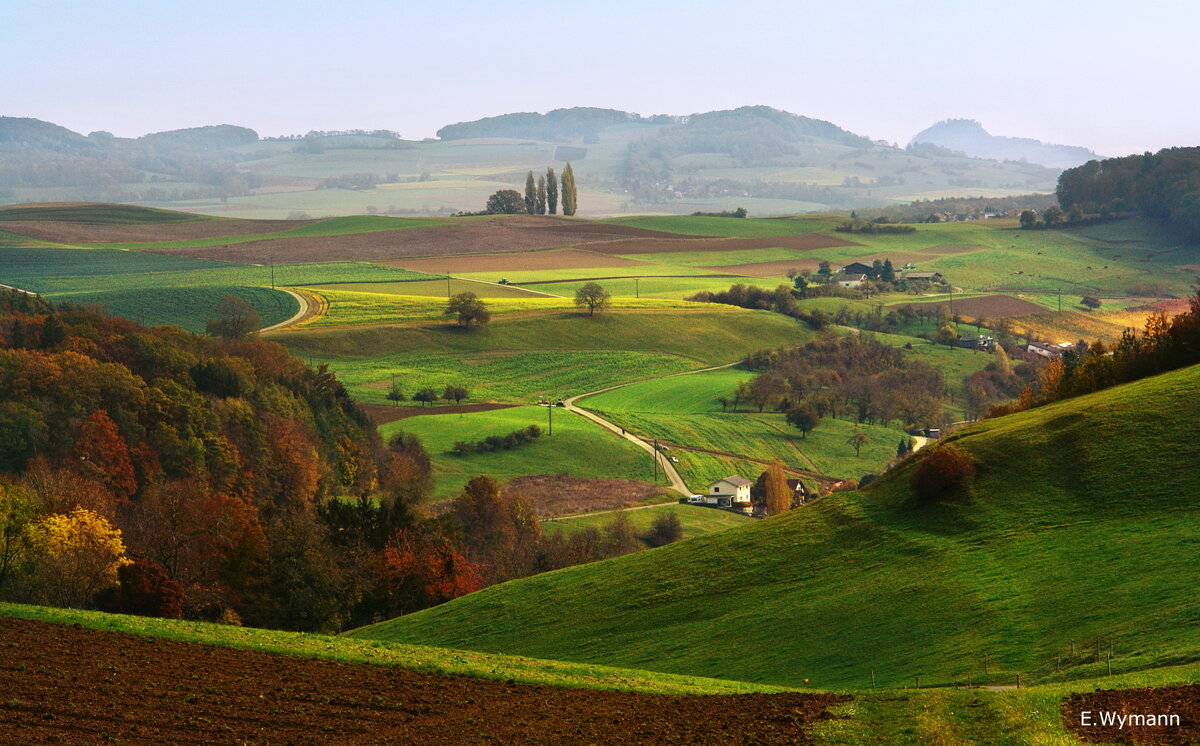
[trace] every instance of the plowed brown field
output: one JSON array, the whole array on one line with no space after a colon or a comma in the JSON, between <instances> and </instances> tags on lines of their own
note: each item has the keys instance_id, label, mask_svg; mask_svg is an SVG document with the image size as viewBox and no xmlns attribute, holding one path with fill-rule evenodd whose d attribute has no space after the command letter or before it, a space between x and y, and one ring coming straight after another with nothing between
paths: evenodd
<instances>
[{"instance_id":1,"label":"plowed brown field","mask_svg":"<svg viewBox=\"0 0 1200 746\"><path fill-rule=\"evenodd\" d=\"M957 299L953 300L953 312L974 318L995 319L1022 316L1044 312L1048 309L1031 302L1005 295L990 295L970 298ZM933 305L949 306L949 302L932 304L920 303L899 304L893 307L907 306L912 308L929 307Z\"/></svg>"},{"instance_id":2,"label":"plowed brown field","mask_svg":"<svg viewBox=\"0 0 1200 746\"><path fill-rule=\"evenodd\" d=\"M257 220L233 219L226 220L214 219L171 223L99 224L73 222L23 221L7 221L3 223L3 230L51 242L74 244L177 241L229 236L238 236L292 230L316 221Z\"/></svg>"},{"instance_id":3,"label":"plowed brown field","mask_svg":"<svg viewBox=\"0 0 1200 746\"><path fill-rule=\"evenodd\" d=\"M816 257L793 260L782 260L778 261L706 267L706 269L743 276L762 277L785 275L789 270L810 271L818 269L821 260Z\"/></svg>"},{"instance_id":4,"label":"plowed brown field","mask_svg":"<svg viewBox=\"0 0 1200 746\"><path fill-rule=\"evenodd\" d=\"M593 252L570 249L557 250L458 256L448 256L444 258L420 258L382 261L378 263L428 273L505 272L607 267L643 266L647 263Z\"/></svg>"},{"instance_id":5,"label":"plowed brown field","mask_svg":"<svg viewBox=\"0 0 1200 746\"><path fill-rule=\"evenodd\" d=\"M1155 745L1200 743L1200 684L1121 690L1104 690L1072 694L1063 701L1062 714L1065 726L1082 740L1107 743L1125 743ZM1116 725L1084 725L1082 715L1086 711L1090 722L1101 723L1101 712L1123 715L1179 715L1180 726L1132 724L1127 720L1123 728Z\"/></svg>"},{"instance_id":6,"label":"plowed brown field","mask_svg":"<svg viewBox=\"0 0 1200 746\"><path fill-rule=\"evenodd\" d=\"M599 247L613 241L643 241L652 237L656 239L704 240L622 226L580 222L564 219L528 216L513 216L501 218L481 218L432 227L344 235L270 239L228 245L161 250L167 253L245 263L264 263L273 258L276 263L397 259L413 257L484 254L582 246L597 241Z\"/></svg>"},{"instance_id":7,"label":"plowed brown field","mask_svg":"<svg viewBox=\"0 0 1200 746\"><path fill-rule=\"evenodd\" d=\"M804 694L678 696L570 689L418 673L407 669L342 664L0 617L0 740L6 743L90 743L111 742L147 744L275 743L503 744L809 744L804 727L826 716L824 708L848 697Z\"/></svg>"}]
</instances>

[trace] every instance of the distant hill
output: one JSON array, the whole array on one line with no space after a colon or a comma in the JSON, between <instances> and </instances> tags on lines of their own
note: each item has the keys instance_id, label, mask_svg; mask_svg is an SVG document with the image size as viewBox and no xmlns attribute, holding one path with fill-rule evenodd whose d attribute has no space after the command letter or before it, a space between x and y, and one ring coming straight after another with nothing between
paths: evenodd
<instances>
[{"instance_id":1,"label":"distant hill","mask_svg":"<svg viewBox=\"0 0 1200 746\"><path fill-rule=\"evenodd\" d=\"M977 121L965 119L953 119L940 122L918 133L911 141L913 145L930 144L973 157L1004 161L1024 161L1058 169L1070 168L1102 157L1092 151L1082 147L1046 143L1033 139L992 135Z\"/></svg>"},{"instance_id":2,"label":"distant hill","mask_svg":"<svg viewBox=\"0 0 1200 746\"><path fill-rule=\"evenodd\" d=\"M644 115L612 109L581 107L538 113L514 113L443 126L438 139L404 140L393 130L310 131L306 134L264 138L251 129L228 124L190 128L125 139L100 130L85 136L48 122L18 117L0 118L0 203L47 202L123 202L235 217L298 218L371 213L394 215L443 215L482 209L489 195L500 189L523 189L526 174L572 162L580 191L579 214L591 216L644 212L683 214L744 208L756 217L854 208L956 197L999 197L1053 191L1058 171L1031 163L992 163L931 145L908 150L877 142L828 122L764 106L685 115Z\"/></svg>"},{"instance_id":3,"label":"distant hill","mask_svg":"<svg viewBox=\"0 0 1200 746\"><path fill-rule=\"evenodd\" d=\"M971 671L979 682L985 654L998 680L1079 679L1103 675L1106 665L1088 653L1071 655L1074 644L1086 650L1101 638L1114 644L1113 672L1138 671L1196 660L1200 644L1200 599L1185 590L1194 587L1200 444L1194 436L1200 403L1192 393L1200 384L1200 365L1013 415L986 420L946 438L977 461L977 477L964 495L943 504L916 505L908 482L918 461L911 460L859 493L840 493L784 515L625 557L518 580L352 633L367 638L783 684L866 687L875 675L884 686L954 681Z\"/></svg>"}]
</instances>

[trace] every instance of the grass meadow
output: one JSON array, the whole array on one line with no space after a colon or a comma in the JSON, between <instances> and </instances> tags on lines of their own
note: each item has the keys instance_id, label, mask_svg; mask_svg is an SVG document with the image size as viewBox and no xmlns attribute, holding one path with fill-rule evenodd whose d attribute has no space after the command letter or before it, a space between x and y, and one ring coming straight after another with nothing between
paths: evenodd
<instances>
[{"instance_id":1,"label":"grass meadow","mask_svg":"<svg viewBox=\"0 0 1200 746\"><path fill-rule=\"evenodd\" d=\"M934 506L914 504L908 485L911 466L890 473L864 492L838 494L787 514L596 565L568 569L491 588L433 609L361 630L362 637L615 664L784 685L808 681L817 688L868 688L873 670L881 687L901 687L920 675L925 686L957 682L1012 683L1019 672L1026 683L1090 687L1125 680L1185 681L1197 671L1200 630L1194 623L1200 604L1194 593L1194 547L1200 540L1192 496L1200 489L1197 403L1191 393L1200 382L1200 366L1016 415L988 420L954 435L954 442L981 463L977 479L959 500ZM1097 640L1114 648L1113 677L1085 651ZM507 610L502 620L484 611L499 605ZM803 634L779 635L779 629L803 630Z\"/></svg>"},{"instance_id":2,"label":"grass meadow","mask_svg":"<svg viewBox=\"0 0 1200 746\"><path fill-rule=\"evenodd\" d=\"M650 529L655 519L671 513L678 518L683 530L683 538L690 538L750 522L756 519L727 511L693 505L673 503L646 508L608 512L573 518L559 518L542 522L543 531L549 534L561 532L567 534L590 528L602 529L614 520L618 513L625 513L634 532L645 532Z\"/></svg>"},{"instance_id":3,"label":"grass meadow","mask_svg":"<svg viewBox=\"0 0 1200 746\"><path fill-rule=\"evenodd\" d=\"M579 416L559 408L553 408L553 434L549 434L548 407L523 406L483 412L418 416L382 425L379 430L386 439L398 432L412 433L419 437L433 460L435 471L435 499L448 499L457 494L472 476L487 475L502 482L517 476L540 474L564 474L573 477L614 478L654 483L651 460L648 453ZM491 435L503 435L535 424L544 429L542 438L511 450L461 456L449 453L456 441L476 441ZM660 473L659 484L667 484Z\"/></svg>"}]
</instances>

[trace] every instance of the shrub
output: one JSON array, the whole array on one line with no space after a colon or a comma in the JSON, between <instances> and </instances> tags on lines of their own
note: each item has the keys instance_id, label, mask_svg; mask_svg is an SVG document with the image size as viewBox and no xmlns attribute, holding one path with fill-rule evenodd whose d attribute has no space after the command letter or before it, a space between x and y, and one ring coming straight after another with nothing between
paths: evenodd
<instances>
[{"instance_id":1,"label":"shrub","mask_svg":"<svg viewBox=\"0 0 1200 746\"><path fill-rule=\"evenodd\" d=\"M532 442L542 436L542 429L536 425L531 425L525 428L503 435L494 435L488 436L481 440L472 442L456 441L450 452L455 455L464 455L514 449L518 447Z\"/></svg>"},{"instance_id":2,"label":"shrub","mask_svg":"<svg viewBox=\"0 0 1200 746\"><path fill-rule=\"evenodd\" d=\"M910 480L910 485L919 500L926 503L934 503L944 501L959 494L969 481L974 477L976 470L975 462L968 454L953 444L945 444L930 451L919 461Z\"/></svg>"}]
</instances>

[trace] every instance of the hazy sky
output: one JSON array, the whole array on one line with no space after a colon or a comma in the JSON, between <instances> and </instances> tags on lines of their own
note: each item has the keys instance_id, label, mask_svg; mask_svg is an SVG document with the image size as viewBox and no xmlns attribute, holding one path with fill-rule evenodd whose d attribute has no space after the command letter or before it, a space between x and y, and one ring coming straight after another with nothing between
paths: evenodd
<instances>
[{"instance_id":1,"label":"hazy sky","mask_svg":"<svg viewBox=\"0 0 1200 746\"><path fill-rule=\"evenodd\" d=\"M954 117L978 118L991 132L1086 146L1108 156L1200 142L1199 53L1200 5L1186 0L1131 2L922 1L730 2L628 0L539 2L394 0L135 2L123 0L4 0L0 5L0 114L46 119L84 133L102 128L123 136L208 124L240 124L269 135L344 128L393 128L407 137L431 136L444 124L515 111L537 111L581 105L674 115L757 103L827 120L857 133L902 144L934 121Z\"/></svg>"}]
</instances>

